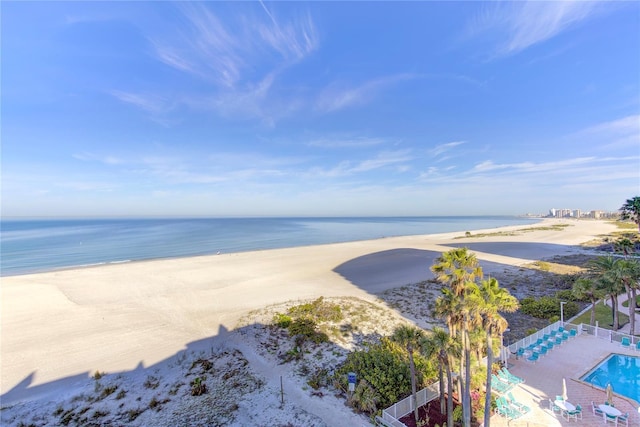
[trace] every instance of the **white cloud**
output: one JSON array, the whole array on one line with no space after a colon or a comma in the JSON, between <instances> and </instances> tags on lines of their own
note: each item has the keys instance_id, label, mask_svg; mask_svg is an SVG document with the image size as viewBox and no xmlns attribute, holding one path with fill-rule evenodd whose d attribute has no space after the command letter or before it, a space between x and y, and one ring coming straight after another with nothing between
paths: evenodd
<instances>
[{"instance_id":1,"label":"white cloud","mask_svg":"<svg viewBox=\"0 0 640 427\"><path fill-rule=\"evenodd\" d=\"M566 0L562 1L548 1L528 0L526 1L489 3L470 25L468 29L469 36L473 37L483 34L492 34L494 39L499 38L495 52L499 57L514 54L550 39L590 18L600 11L601 1Z\"/></svg>"},{"instance_id":2,"label":"white cloud","mask_svg":"<svg viewBox=\"0 0 640 427\"><path fill-rule=\"evenodd\" d=\"M359 137L340 136L330 137L315 139L306 144L313 147L328 148L352 148L369 147L383 144L388 141L382 138Z\"/></svg>"},{"instance_id":3,"label":"white cloud","mask_svg":"<svg viewBox=\"0 0 640 427\"><path fill-rule=\"evenodd\" d=\"M326 112L334 112L349 107L365 104L370 101L376 96L378 92L391 85L401 81L416 78L414 74L402 73L367 81L359 86L349 88L335 83L326 88L319 96L316 103L316 108L321 111Z\"/></svg>"},{"instance_id":4,"label":"white cloud","mask_svg":"<svg viewBox=\"0 0 640 427\"><path fill-rule=\"evenodd\" d=\"M432 149L429 150L428 153L433 156L436 157L440 156L446 152L448 152L456 147L457 147L466 143L466 141L453 141L455 142L451 142L438 145Z\"/></svg>"}]
</instances>

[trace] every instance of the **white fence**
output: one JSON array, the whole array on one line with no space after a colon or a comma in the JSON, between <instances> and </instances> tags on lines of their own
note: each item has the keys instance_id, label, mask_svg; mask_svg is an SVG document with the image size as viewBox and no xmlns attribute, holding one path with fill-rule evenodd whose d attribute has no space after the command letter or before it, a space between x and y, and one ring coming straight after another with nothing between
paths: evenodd
<instances>
[{"instance_id":1,"label":"white fence","mask_svg":"<svg viewBox=\"0 0 640 427\"><path fill-rule=\"evenodd\" d=\"M400 422L399 419L412 412L415 408L413 404L413 397L412 395L383 410L382 417L377 417L382 419L381 424L396 427L406 427L404 423ZM418 408L439 397L440 389L439 381L417 392L416 399L416 403Z\"/></svg>"}]
</instances>

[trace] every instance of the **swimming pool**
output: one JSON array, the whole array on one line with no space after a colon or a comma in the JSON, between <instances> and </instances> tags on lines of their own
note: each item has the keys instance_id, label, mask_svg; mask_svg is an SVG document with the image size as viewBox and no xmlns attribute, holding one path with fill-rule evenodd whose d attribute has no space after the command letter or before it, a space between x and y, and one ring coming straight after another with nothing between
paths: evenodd
<instances>
[{"instance_id":1,"label":"swimming pool","mask_svg":"<svg viewBox=\"0 0 640 427\"><path fill-rule=\"evenodd\" d=\"M602 388L604 389L608 383L611 383L614 392L640 402L640 357L622 355L620 354L611 354L597 366L582 377L581 380Z\"/></svg>"}]
</instances>

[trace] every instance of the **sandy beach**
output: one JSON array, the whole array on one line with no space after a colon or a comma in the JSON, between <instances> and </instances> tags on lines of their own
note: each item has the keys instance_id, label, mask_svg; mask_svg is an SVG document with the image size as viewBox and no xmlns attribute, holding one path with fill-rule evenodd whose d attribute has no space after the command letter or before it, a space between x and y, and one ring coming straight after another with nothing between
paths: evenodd
<instances>
[{"instance_id":1,"label":"sandy beach","mask_svg":"<svg viewBox=\"0 0 640 427\"><path fill-rule=\"evenodd\" d=\"M550 257L583 251L578 245L595 237L616 230L616 226L604 221L548 219L539 224L473 231L469 239L461 232L420 236L398 237L356 242L242 253L139 262L2 278L1 297L1 389L3 406L20 401L46 397L86 380L93 372L126 372L158 364L186 350L206 350L222 346L241 317L251 310L287 301L320 297L356 297L374 302L377 294L386 290L432 278L429 268L437 256L455 246L467 246L476 254L486 272L525 264ZM566 228L559 230L534 229L546 225L568 223ZM495 234L528 228L534 228L526 232ZM484 232L489 235L482 237L473 236Z\"/></svg>"}]
</instances>

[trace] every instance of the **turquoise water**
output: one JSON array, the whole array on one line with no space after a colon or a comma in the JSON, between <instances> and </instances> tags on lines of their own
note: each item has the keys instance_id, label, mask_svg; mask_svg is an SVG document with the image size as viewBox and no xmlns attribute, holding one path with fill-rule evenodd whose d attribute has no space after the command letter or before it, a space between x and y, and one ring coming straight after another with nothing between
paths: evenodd
<instances>
[{"instance_id":1,"label":"turquoise water","mask_svg":"<svg viewBox=\"0 0 640 427\"><path fill-rule=\"evenodd\" d=\"M137 219L27 220L1 220L0 225L0 275L5 276L52 270L64 268L141 260L270 249L374 239L393 236L426 234L492 228L510 225L532 224L538 220L511 216L478 216L474 217L398 217L376 218L259 218Z\"/></svg>"},{"instance_id":2,"label":"turquoise water","mask_svg":"<svg viewBox=\"0 0 640 427\"><path fill-rule=\"evenodd\" d=\"M584 381L590 383L599 387L604 388L610 383L614 392L628 397L640 403L640 357L612 354L586 375L581 378Z\"/></svg>"}]
</instances>

